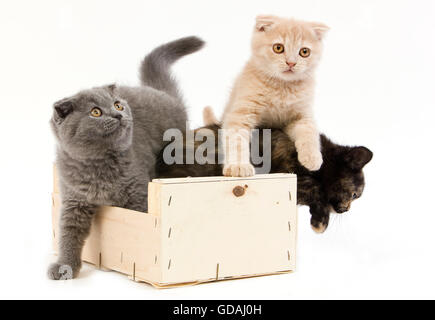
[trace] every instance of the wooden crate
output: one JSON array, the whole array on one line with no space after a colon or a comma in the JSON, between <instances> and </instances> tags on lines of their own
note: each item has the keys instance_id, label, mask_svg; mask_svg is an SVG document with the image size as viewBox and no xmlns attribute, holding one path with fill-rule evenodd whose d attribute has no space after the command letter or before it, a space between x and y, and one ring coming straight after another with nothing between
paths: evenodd
<instances>
[{"instance_id":1,"label":"wooden crate","mask_svg":"<svg viewBox=\"0 0 435 320\"><path fill-rule=\"evenodd\" d=\"M93 264L100 268L112 270L126 274L136 281L148 283L159 288L170 287L214 281L286 273L295 271L297 229L296 176L291 174L275 174L271 175L260 175L250 178L227 178L221 177L154 180L149 186L149 214L113 207L105 207L96 215L90 235L86 242L82 257L83 261ZM61 201L56 182L53 197L53 224L54 246L57 251L58 225Z\"/></svg>"}]
</instances>

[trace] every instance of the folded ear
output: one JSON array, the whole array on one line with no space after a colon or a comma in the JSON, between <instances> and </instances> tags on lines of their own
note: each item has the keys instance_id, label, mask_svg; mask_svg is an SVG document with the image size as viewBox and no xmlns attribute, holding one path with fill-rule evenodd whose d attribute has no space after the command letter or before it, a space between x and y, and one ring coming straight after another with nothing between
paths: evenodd
<instances>
[{"instance_id":1,"label":"folded ear","mask_svg":"<svg viewBox=\"0 0 435 320\"><path fill-rule=\"evenodd\" d=\"M256 30L260 32L265 32L273 26L276 22L277 17L269 15L258 15L256 19Z\"/></svg>"},{"instance_id":2,"label":"folded ear","mask_svg":"<svg viewBox=\"0 0 435 320\"><path fill-rule=\"evenodd\" d=\"M352 147L345 156L344 159L346 163L351 169L356 170L360 170L368 163L372 160L373 154L368 148L362 147Z\"/></svg>"},{"instance_id":3,"label":"folded ear","mask_svg":"<svg viewBox=\"0 0 435 320\"><path fill-rule=\"evenodd\" d=\"M326 34L330 29L328 26L322 23L315 22L311 22L313 23L310 23L313 30L318 40L322 40Z\"/></svg>"},{"instance_id":4,"label":"folded ear","mask_svg":"<svg viewBox=\"0 0 435 320\"><path fill-rule=\"evenodd\" d=\"M107 86L107 88L113 95L117 90L117 85L115 84L111 84Z\"/></svg>"},{"instance_id":5,"label":"folded ear","mask_svg":"<svg viewBox=\"0 0 435 320\"><path fill-rule=\"evenodd\" d=\"M59 101L54 104L54 117L57 122L60 122L64 119L72 112L74 108L74 104L72 100L70 98L66 98Z\"/></svg>"}]
</instances>

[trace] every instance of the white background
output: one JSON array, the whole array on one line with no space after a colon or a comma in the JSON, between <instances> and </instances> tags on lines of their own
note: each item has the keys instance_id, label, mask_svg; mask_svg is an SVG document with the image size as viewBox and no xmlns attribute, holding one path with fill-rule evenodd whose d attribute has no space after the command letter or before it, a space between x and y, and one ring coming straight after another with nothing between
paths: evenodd
<instances>
[{"instance_id":1,"label":"white background","mask_svg":"<svg viewBox=\"0 0 435 320\"><path fill-rule=\"evenodd\" d=\"M434 298L435 273L434 240L435 217L434 202L433 148L435 47L435 4L432 0L394 1L314 1L310 0L258 1L55 1L1 1L0 8L0 153L1 208L0 237L0 298L103 298L190 299L403 298ZM137 85L138 65L144 55L160 43L196 33L209 43L203 51L180 61L174 69L188 103L193 127L202 125L201 112L204 105L212 105L218 114L222 111L233 81L250 54L250 38L255 16L263 12L324 22L332 28L325 42L325 53L319 70L315 111L320 129L337 142L370 147L375 157L366 170L367 188L362 198L354 203L351 212L334 218L325 235L316 235L311 231L307 208L301 208L299 214L298 270L294 274L211 284L163 291L129 281L125 276L97 271L87 266L79 279L69 282L51 282L45 278L46 265L54 259L51 249L51 197L54 142L48 123L54 102L81 89L113 82Z\"/></svg>"}]
</instances>

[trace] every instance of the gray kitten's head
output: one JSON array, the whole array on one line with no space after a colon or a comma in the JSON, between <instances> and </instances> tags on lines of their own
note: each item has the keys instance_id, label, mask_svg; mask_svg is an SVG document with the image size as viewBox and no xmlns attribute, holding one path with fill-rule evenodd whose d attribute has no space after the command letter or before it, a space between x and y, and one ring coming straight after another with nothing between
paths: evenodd
<instances>
[{"instance_id":1,"label":"gray kitten's head","mask_svg":"<svg viewBox=\"0 0 435 320\"><path fill-rule=\"evenodd\" d=\"M120 98L117 94L117 90L115 85L111 85L83 91L69 98L63 99L55 103L51 123L53 131L62 149L72 157L83 159L93 159L102 158L109 151L113 151L118 152L127 150L132 145L133 126L131 110L126 101Z\"/></svg>"}]
</instances>

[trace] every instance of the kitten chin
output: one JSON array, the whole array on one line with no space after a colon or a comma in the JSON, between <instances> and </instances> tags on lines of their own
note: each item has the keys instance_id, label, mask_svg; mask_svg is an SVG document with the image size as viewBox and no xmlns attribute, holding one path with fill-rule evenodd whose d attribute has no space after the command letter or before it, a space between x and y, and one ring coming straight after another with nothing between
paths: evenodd
<instances>
[{"instance_id":1,"label":"kitten chin","mask_svg":"<svg viewBox=\"0 0 435 320\"><path fill-rule=\"evenodd\" d=\"M333 206L329 206L329 209L330 213L338 214L340 213L337 213Z\"/></svg>"}]
</instances>

